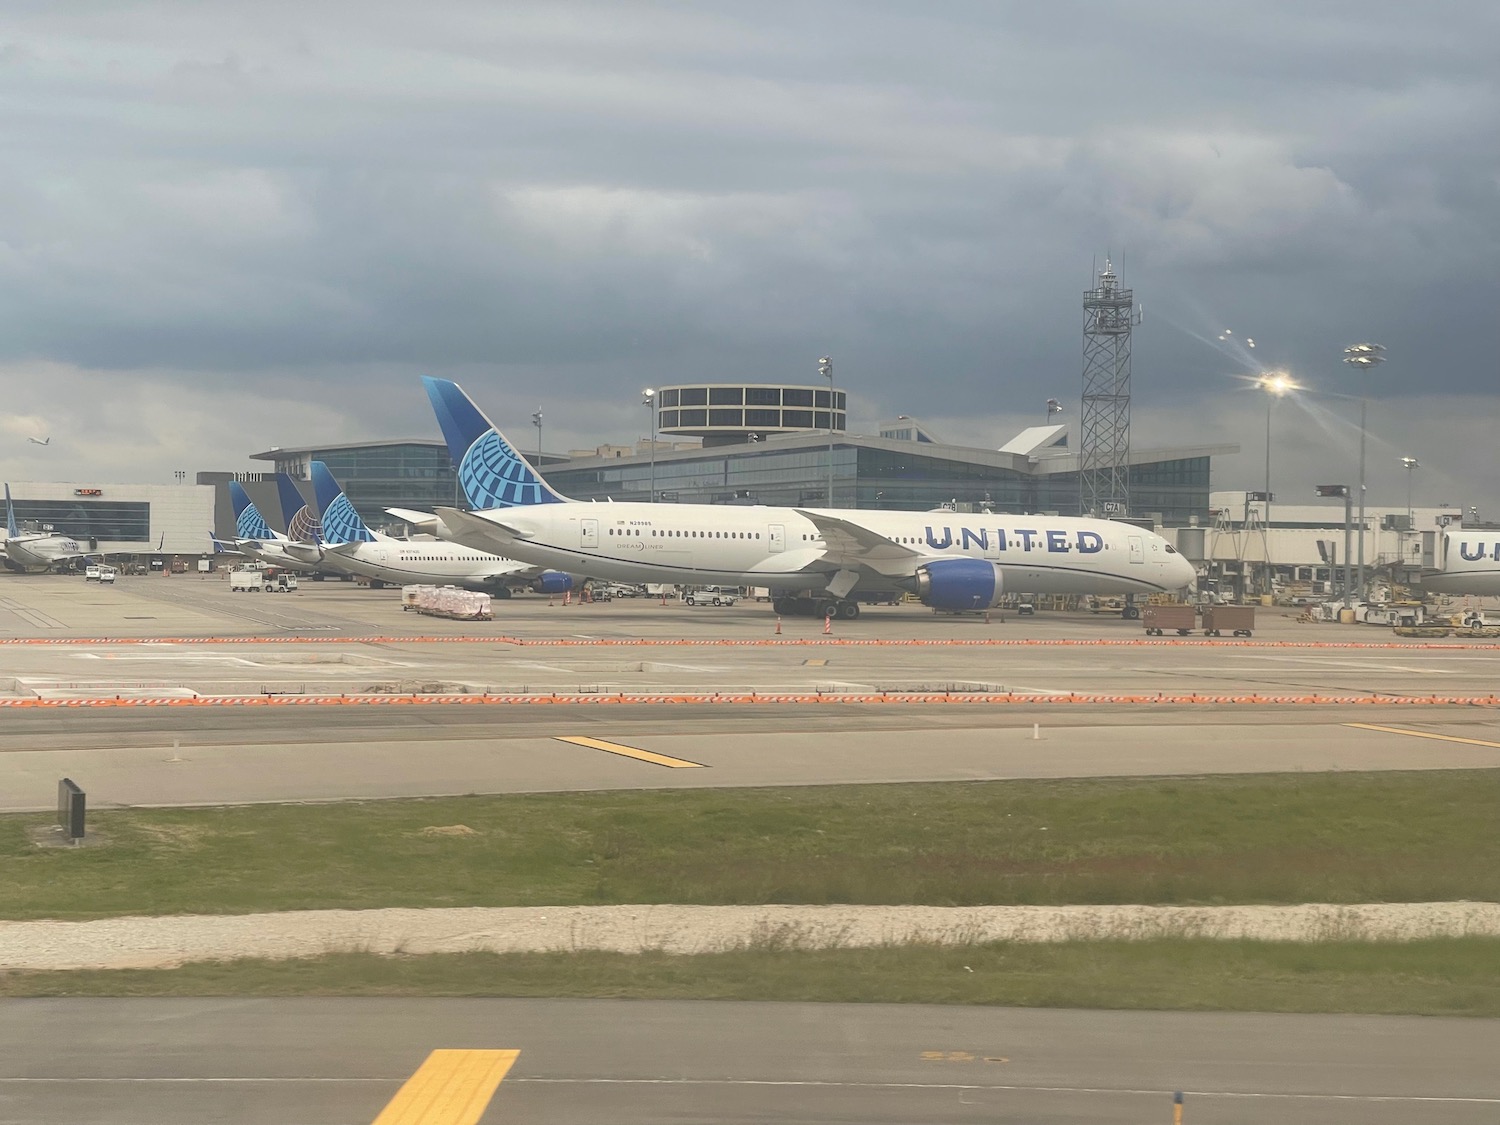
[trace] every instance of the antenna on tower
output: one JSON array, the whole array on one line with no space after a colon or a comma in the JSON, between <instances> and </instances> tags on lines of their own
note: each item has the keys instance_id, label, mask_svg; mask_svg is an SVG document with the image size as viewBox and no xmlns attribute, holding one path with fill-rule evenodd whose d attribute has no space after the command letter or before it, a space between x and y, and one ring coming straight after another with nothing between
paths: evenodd
<instances>
[{"instance_id":1,"label":"antenna on tower","mask_svg":"<svg viewBox=\"0 0 1500 1125\"><path fill-rule=\"evenodd\" d=\"M1080 459L1080 512L1085 515L1123 516L1129 513L1131 334L1140 317L1135 313L1132 290L1120 287L1111 259L1107 256L1103 270L1095 270L1096 287L1084 293L1083 378Z\"/></svg>"}]
</instances>

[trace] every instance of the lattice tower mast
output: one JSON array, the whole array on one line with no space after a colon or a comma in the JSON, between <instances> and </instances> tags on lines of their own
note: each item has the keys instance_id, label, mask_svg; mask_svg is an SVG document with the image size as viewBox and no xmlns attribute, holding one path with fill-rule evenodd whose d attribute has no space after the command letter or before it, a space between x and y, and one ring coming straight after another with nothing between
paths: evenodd
<instances>
[{"instance_id":1,"label":"lattice tower mast","mask_svg":"<svg viewBox=\"0 0 1500 1125\"><path fill-rule=\"evenodd\" d=\"M1084 293L1083 361L1080 462L1080 512L1085 515L1126 515L1129 510L1131 339L1132 327L1138 322L1131 289L1121 288L1108 258L1097 276L1098 286Z\"/></svg>"}]
</instances>

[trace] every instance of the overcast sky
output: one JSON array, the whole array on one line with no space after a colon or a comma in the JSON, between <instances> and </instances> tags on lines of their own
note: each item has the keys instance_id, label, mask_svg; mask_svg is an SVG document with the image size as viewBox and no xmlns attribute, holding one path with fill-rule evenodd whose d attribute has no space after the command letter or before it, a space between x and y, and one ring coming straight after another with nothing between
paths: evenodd
<instances>
[{"instance_id":1,"label":"overcast sky","mask_svg":"<svg viewBox=\"0 0 1500 1125\"><path fill-rule=\"evenodd\" d=\"M1417 499L1500 508L1500 370L1495 339L1500 293L1500 7L1490 3L953 2L949 3L257 3L8 3L0 11L0 470L9 480L170 480L173 470L248 469L247 454L273 445L438 434L415 376L454 376L524 445L540 405L549 449L633 439L647 430L641 387L688 380L816 380L816 358L830 353L859 430L901 412L921 417L944 439L994 447L1061 398L1076 432L1081 388L1081 297L1095 260L1111 254L1146 311L1135 338L1134 445L1237 441L1245 452L1217 462L1215 487L1261 487L1266 401L1244 376L1280 364L1319 391L1369 395L1371 502L1405 503L1401 455L1418 456ZM1275 409L1275 491L1286 501L1355 475L1351 402L1303 395ZM1339 364L1343 346L1369 339L1388 347L1386 366L1363 378Z\"/></svg>"}]
</instances>

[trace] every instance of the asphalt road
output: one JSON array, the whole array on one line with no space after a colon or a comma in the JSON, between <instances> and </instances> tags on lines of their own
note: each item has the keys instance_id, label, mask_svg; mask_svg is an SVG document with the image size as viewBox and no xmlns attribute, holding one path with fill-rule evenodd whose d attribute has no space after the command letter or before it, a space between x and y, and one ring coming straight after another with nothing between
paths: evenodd
<instances>
[{"instance_id":1,"label":"asphalt road","mask_svg":"<svg viewBox=\"0 0 1500 1125\"><path fill-rule=\"evenodd\" d=\"M57 778L70 776L88 791L91 807L229 803L616 789L710 787L1300 771L1500 768L1500 729L1484 714L1433 715L1381 710L1298 721L1294 714L1174 716L1152 724L1139 714L953 713L951 709L841 707L781 709L561 708L509 709L382 713L388 724L348 724L349 717L377 718L354 707L298 714L298 727L273 712L118 711L91 720L84 714L6 716L7 736L0 751L0 812L55 808ZM633 749L702 767L682 768L626 755ZM577 736L604 743L604 747L559 741Z\"/></svg>"},{"instance_id":2,"label":"asphalt road","mask_svg":"<svg viewBox=\"0 0 1500 1125\"><path fill-rule=\"evenodd\" d=\"M514 1048L521 1052L483 1121L555 1125L632 1125L667 1121L892 1122L1000 1122L1032 1125L1171 1121L1171 1091L1185 1090L1185 1121L1193 1125L1302 1121L1336 1125L1455 1125L1500 1119L1500 1021L1377 1017L1067 1011L913 1006L518 1000L13 1000L0 1007L0 1122L34 1125L354 1125L369 1122L433 1048Z\"/></svg>"}]
</instances>

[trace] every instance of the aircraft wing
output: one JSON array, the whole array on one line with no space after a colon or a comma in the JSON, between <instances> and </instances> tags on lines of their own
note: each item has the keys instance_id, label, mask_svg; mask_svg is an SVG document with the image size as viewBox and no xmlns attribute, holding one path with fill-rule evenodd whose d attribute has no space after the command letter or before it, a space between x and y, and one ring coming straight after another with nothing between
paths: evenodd
<instances>
[{"instance_id":1,"label":"aircraft wing","mask_svg":"<svg viewBox=\"0 0 1500 1125\"><path fill-rule=\"evenodd\" d=\"M384 509L390 515L408 524L415 530L429 534L436 534L436 530L441 522L439 518L433 514L420 511L396 507Z\"/></svg>"},{"instance_id":2,"label":"aircraft wing","mask_svg":"<svg viewBox=\"0 0 1500 1125\"><path fill-rule=\"evenodd\" d=\"M483 517L457 509L445 507L436 507L435 514L446 533L445 537L461 544L483 550L493 550L503 554L506 547L517 539L528 538L520 530L493 519Z\"/></svg>"},{"instance_id":3,"label":"aircraft wing","mask_svg":"<svg viewBox=\"0 0 1500 1125\"><path fill-rule=\"evenodd\" d=\"M928 557L928 553L914 547L902 544L852 521L809 510L795 509L817 527L828 546L827 558L845 569L862 565L885 574L907 571L919 560Z\"/></svg>"}]
</instances>

